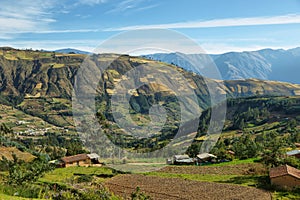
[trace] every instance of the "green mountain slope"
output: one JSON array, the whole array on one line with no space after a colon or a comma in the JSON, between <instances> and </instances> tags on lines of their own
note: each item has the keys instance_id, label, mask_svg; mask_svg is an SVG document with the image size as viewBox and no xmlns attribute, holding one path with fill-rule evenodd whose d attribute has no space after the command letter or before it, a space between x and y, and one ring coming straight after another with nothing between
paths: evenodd
<instances>
[{"instance_id":1,"label":"green mountain slope","mask_svg":"<svg viewBox=\"0 0 300 200\"><path fill-rule=\"evenodd\" d=\"M12 105L28 114L39 117L52 124L62 127L67 127L71 130L75 129L73 120L72 105L71 101L73 88L76 78L76 74L87 55L73 54L63 54L52 52L45 52L25 50L19 50L8 48L0 48L0 102L6 104ZM118 140L117 142L120 146L126 141L124 145L129 148L137 149L142 148L152 148L151 145L141 146L136 139L130 137L116 124L112 114L110 100L116 88L123 78L126 73L141 65L146 64L154 69L160 70L160 75L163 80L176 81L180 85L188 82L189 86L195 93L201 109L207 109L210 105L210 95L206 83L214 83L215 89L221 94L225 94L229 97L245 97L259 95L277 95L290 96L300 94L300 85L270 81L264 81L252 79L247 80L227 81L223 84L219 81L204 78L175 66L138 57L132 57L127 55L105 54L100 55L92 55L92 64L95 70L88 69L91 77L99 77L99 83L97 87L96 104L97 113L101 126L105 129L109 136L116 135ZM148 76L139 79L140 82L145 83L134 91L131 91L132 96L130 99L130 113L131 117L138 125L142 127L150 123L149 110L152 105L157 104L163 105L166 109L167 115L166 123L161 131L159 137L153 137L143 142L146 144L152 144L158 148L164 145L173 138L174 134L178 128L180 108L176 95L170 90L155 82L151 81L154 77ZM184 78L176 77L167 70L162 70L165 66L180 73ZM101 71L101 66L110 63L110 65L105 71ZM95 74L98 70L99 74Z\"/></svg>"}]
</instances>

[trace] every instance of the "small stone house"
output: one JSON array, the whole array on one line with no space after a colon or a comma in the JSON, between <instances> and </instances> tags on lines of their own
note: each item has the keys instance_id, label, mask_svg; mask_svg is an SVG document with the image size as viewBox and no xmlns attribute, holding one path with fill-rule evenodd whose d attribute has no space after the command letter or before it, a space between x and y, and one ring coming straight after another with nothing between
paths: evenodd
<instances>
[{"instance_id":1,"label":"small stone house","mask_svg":"<svg viewBox=\"0 0 300 200\"><path fill-rule=\"evenodd\" d=\"M297 169L288 165L282 165L284 166L274 167L276 168L271 168L269 174L271 182L271 184L285 189L292 189L295 187L300 187L300 170Z\"/></svg>"}]
</instances>

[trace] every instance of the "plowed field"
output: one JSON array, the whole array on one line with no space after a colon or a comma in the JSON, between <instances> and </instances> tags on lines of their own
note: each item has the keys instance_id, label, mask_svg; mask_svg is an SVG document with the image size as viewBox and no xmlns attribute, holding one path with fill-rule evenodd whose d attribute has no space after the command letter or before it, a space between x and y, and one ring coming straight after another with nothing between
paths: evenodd
<instances>
[{"instance_id":1,"label":"plowed field","mask_svg":"<svg viewBox=\"0 0 300 200\"><path fill-rule=\"evenodd\" d=\"M126 199L130 199L131 193L135 191L136 187L140 187L141 191L149 195L153 199L166 199L177 200L182 199L190 200L194 199L217 200L245 200L270 200L271 198L270 193L262 190L250 187L246 187L237 185L207 182L194 181L181 179L177 178L165 178L133 174L131 175L119 175L105 182L106 187L111 191L118 195L122 196Z\"/></svg>"},{"instance_id":2,"label":"plowed field","mask_svg":"<svg viewBox=\"0 0 300 200\"><path fill-rule=\"evenodd\" d=\"M163 168L158 171L161 172L169 173L182 174L204 174L225 175L260 175L265 174L267 173L265 169L262 164L258 163L253 163L249 164L240 164L236 165L220 166L212 166L214 165L208 166L200 166L202 167L196 166L168 166Z\"/></svg>"}]
</instances>

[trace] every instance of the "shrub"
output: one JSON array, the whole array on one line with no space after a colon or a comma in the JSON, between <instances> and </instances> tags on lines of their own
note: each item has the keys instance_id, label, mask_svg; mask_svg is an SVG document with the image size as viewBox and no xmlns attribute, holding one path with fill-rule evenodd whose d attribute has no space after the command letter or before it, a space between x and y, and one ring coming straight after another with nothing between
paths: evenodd
<instances>
[{"instance_id":1,"label":"shrub","mask_svg":"<svg viewBox=\"0 0 300 200\"><path fill-rule=\"evenodd\" d=\"M93 178L93 176L91 175L81 175L77 180L78 183L88 182L92 182Z\"/></svg>"}]
</instances>

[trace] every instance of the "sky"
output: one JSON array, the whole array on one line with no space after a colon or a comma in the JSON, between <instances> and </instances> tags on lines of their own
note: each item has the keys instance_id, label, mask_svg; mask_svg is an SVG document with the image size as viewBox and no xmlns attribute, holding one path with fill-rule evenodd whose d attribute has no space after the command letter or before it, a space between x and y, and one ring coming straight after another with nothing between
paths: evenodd
<instances>
[{"instance_id":1,"label":"sky","mask_svg":"<svg viewBox=\"0 0 300 200\"><path fill-rule=\"evenodd\" d=\"M300 46L300 0L254 0L250 1L236 0L119 0L0 0L0 46L9 46L23 49L28 48L50 50L65 48L74 48L82 50L91 51L109 39L123 32L144 29L170 29L184 35L197 43L205 52L214 54L232 51L248 51L266 48L281 49L288 49ZM190 51L186 48L184 53L197 53Z\"/></svg>"}]
</instances>

